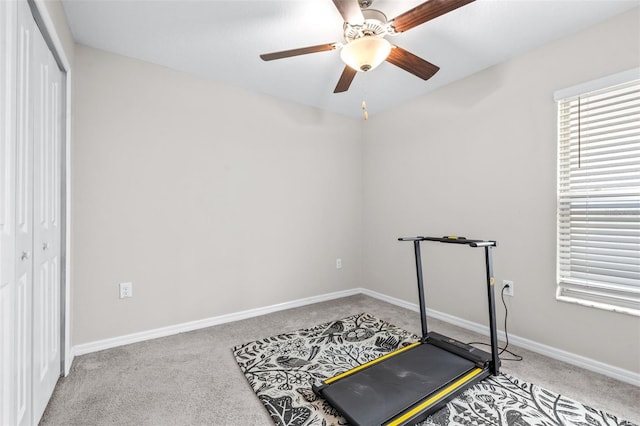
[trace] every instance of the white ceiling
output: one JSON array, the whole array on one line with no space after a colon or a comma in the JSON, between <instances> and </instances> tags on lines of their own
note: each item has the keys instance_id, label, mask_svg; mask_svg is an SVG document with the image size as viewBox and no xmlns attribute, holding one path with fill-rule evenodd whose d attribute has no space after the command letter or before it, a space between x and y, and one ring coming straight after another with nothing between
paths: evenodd
<instances>
[{"instance_id":1,"label":"white ceiling","mask_svg":"<svg viewBox=\"0 0 640 426\"><path fill-rule=\"evenodd\" d=\"M640 5L640 0L479 0L396 36L390 41L442 68L432 79L424 81L387 62L370 72L357 74L348 92L334 95L333 90L344 67L338 51L329 51L267 62L261 60L258 54L341 41L343 21L332 0L62 0L74 37L79 43L187 72L217 81L351 116L361 116L360 103L365 98L370 115L424 94L553 40L575 32ZM422 2L418 0L374 0L372 7L383 11L390 19Z\"/></svg>"}]
</instances>

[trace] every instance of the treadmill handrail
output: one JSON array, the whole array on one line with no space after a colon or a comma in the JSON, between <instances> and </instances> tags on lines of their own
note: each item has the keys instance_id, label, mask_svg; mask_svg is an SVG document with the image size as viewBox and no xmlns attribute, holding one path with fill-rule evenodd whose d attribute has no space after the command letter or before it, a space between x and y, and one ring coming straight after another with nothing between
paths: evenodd
<instances>
[{"instance_id":1,"label":"treadmill handrail","mask_svg":"<svg viewBox=\"0 0 640 426\"><path fill-rule=\"evenodd\" d=\"M492 253L492 248L497 246L497 242L493 240L475 240L455 236L433 237L415 236L417 237L402 237L397 239L400 241L409 241L413 242L416 265L416 271L422 333L422 340L426 341L428 334L426 306L422 268L422 259L420 245L421 241L432 241L445 243L464 244L473 247L483 247L485 252L486 279L490 337L491 354L492 358L490 368L492 375L497 375L499 370L500 364L497 339L497 330L495 308L494 283Z\"/></svg>"},{"instance_id":2,"label":"treadmill handrail","mask_svg":"<svg viewBox=\"0 0 640 426\"><path fill-rule=\"evenodd\" d=\"M439 237L431 237L417 236L415 237L402 237L397 239L400 241L435 241L445 243L461 244L465 244L474 247L480 247L497 246L497 242L492 240L480 240L468 239L464 237L449 236Z\"/></svg>"}]
</instances>

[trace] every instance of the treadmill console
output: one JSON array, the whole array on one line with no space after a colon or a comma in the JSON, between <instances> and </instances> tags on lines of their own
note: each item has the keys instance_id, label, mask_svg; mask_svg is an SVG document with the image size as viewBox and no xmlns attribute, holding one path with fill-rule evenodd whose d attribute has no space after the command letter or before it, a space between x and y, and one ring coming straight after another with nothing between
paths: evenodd
<instances>
[{"instance_id":1,"label":"treadmill console","mask_svg":"<svg viewBox=\"0 0 640 426\"><path fill-rule=\"evenodd\" d=\"M478 348L472 346L435 332L430 332L427 337L427 342L446 350L454 353L476 363L477 365L486 366L491 362L492 358L491 354Z\"/></svg>"}]
</instances>

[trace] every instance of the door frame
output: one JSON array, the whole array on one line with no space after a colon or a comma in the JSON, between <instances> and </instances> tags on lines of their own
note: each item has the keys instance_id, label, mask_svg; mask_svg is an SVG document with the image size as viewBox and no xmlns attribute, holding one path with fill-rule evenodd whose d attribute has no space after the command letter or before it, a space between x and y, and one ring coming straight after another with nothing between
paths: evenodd
<instances>
[{"instance_id":1,"label":"door frame","mask_svg":"<svg viewBox=\"0 0 640 426\"><path fill-rule=\"evenodd\" d=\"M37 25L53 54L55 59L63 73L63 89L64 93L63 100L64 104L63 137L61 160L61 243L61 253L62 259L61 263L60 314L61 340L60 344L61 358L60 372L65 376L69 373L74 356L71 344L71 335L70 331L71 319L71 261L71 165L70 157L71 149L71 93L72 69L44 0L27 0Z\"/></svg>"}]
</instances>

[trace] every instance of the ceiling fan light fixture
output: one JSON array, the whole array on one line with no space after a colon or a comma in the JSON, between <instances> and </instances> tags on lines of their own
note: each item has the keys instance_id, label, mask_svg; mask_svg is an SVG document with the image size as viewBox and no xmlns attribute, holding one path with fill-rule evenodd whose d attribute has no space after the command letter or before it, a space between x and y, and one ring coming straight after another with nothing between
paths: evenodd
<instances>
[{"instance_id":1,"label":"ceiling fan light fixture","mask_svg":"<svg viewBox=\"0 0 640 426\"><path fill-rule=\"evenodd\" d=\"M364 36L353 40L343 47L340 54L343 61L350 67L357 71L365 72L375 68L386 60L391 50L391 45L385 38L374 36Z\"/></svg>"}]
</instances>

